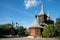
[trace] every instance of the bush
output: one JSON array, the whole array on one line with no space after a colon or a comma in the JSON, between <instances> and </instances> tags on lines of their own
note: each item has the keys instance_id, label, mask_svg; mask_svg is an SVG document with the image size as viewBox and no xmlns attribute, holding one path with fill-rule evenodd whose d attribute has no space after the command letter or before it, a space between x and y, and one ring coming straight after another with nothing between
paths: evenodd
<instances>
[{"instance_id":1,"label":"bush","mask_svg":"<svg viewBox=\"0 0 60 40\"><path fill-rule=\"evenodd\" d=\"M17 28L18 35L21 36L25 36L25 30L27 29L22 26L18 27L20 28Z\"/></svg>"},{"instance_id":2,"label":"bush","mask_svg":"<svg viewBox=\"0 0 60 40\"><path fill-rule=\"evenodd\" d=\"M55 33L55 29L54 25L50 24L51 25L44 26L43 32L42 33L43 37L53 37Z\"/></svg>"},{"instance_id":3,"label":"bush","mask_svg":"<svg viewBox=\"0 0 60 40\"><path fill-rule=\"evenodd\" d=\"M60 18L57 18L56 21L55 29L56 29L58 35L60 35Z\"/></svg>"}]
</instances>

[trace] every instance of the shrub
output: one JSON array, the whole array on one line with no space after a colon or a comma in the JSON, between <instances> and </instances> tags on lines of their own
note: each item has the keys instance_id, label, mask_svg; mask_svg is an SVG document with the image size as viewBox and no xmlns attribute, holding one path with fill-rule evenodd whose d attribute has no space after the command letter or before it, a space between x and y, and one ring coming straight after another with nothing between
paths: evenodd
<instances>
[{"instance_id":1,"label":"shrub","mask_svg":"<svg viewBox=\"0 0 60 40\"><path fill-rule=\"evenodd\" d=\"M43 37L53 37L55 33L55 29L54 25L50 24L46 26L45 25L42 33Z\"/></svg>"}]
</instances>

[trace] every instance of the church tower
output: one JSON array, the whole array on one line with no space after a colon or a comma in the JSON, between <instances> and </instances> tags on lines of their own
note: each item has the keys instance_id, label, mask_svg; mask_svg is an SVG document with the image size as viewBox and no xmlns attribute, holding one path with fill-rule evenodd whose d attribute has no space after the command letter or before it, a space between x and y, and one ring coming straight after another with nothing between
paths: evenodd
<instances>
[{"instance_id":1,"label":"church tower","mask_svg":"<svg viewBox=\"0 0 60 40\"><path fill-rule=\"evenodd\" d=\"M46 18L47 20L47 16L44 11L44 6L42 4L41 9L41 10L39 14L37 15L38 17L39 24L46 24L47 22Z\"/></svg>"}]
</instances>

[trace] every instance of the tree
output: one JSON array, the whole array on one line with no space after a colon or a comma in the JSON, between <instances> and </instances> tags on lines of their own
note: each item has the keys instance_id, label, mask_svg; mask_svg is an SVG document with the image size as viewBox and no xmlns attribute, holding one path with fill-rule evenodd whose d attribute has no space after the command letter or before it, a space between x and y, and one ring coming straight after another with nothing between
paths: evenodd
<instances>
[{"instance_id":1,"label":"tree","mask_svg":"<svg viewBox=\"0 0 60 40\"><path fill-rule=\"evenodd\" d=\"M13 25L11 24L0 24L0 37L3 37L3 35L9 35L10 33L10 31L9 27Z\"/></svg>"},{"instance_id":2,"label":"tree","mask_svg":"<svg viewBox=\"0 0 60 40\"><path fill-rule=\"evenodd\" d=\"M13 25L11 24L7 23L9 24L0 24L0 28L7 28L7 29L11 26Z\"/></svg>"},{"instance_id":3,"label":"tree","mask_svg":"<svg viewBox=\"0 0 60 40\"><path fill-rule=\"evenodd\" d=\"M25 36L25 30L27 29L22 26L21 25L18 29L17 27L18 35L23 36Z\"/></svg>"},{"instance_id":4,"label":"tree","mask_svg":"<svg viewBox=\"0 0 60 40\"><path fill-rule=\"evenodd\" d=\"M9 35L9 34L10 31L9 26L12 26L12 24L0 24L0 34L5 35Z\"/></svg>"},{"instance_id":5,"label":"tree","mask_svg":"<svg viewBox=\"0 0 60 40\"><path fill-rule=\"evenodd\" d=\"M60 34L60 18L58 18L56 19L56 23L55 27L58 34L59 36Z\"/></svg>"},{"instance_id":6,"label":"tree","mask_svg":"<svg viewBox=\"0 0 60 40\"><path fill-rule=\"evenodd\" d=\"M43 37L53 37L55 33L55 28L53 24L48 24L50 25L44 26L43 32L42 33Z\"/></svg>"}]
</instances>

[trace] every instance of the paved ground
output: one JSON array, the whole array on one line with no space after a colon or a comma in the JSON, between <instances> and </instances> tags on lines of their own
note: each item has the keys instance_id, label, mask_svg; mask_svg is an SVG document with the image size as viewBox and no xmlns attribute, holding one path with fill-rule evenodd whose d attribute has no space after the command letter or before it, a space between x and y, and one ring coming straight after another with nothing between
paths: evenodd
<instances>
[{"instance_id":1,"label":"paved ground","mask_svg":"<svg viewBox=\"0 0 60 40\"><path fill-rule=\"evenodd\" d=\"M57 40L54 38L31 38L24 37L20 38L0 38L0 40Z\"/></svg>"}]
</instances>

